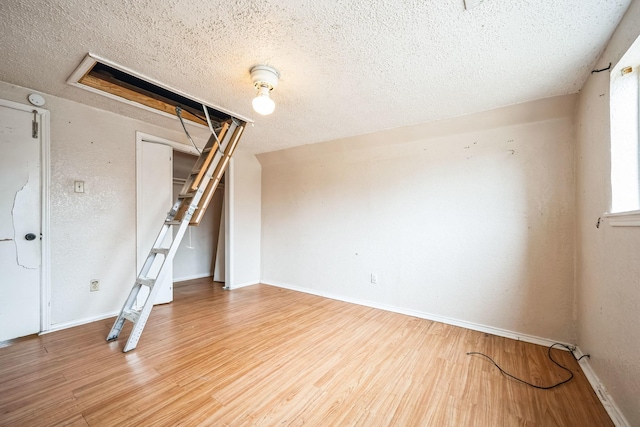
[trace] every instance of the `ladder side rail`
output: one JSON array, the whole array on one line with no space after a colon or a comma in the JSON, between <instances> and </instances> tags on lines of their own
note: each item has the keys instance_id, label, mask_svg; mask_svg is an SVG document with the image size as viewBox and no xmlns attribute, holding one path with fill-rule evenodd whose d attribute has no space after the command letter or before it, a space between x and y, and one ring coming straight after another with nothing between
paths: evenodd
<instances>
[{"instance_id":1,"label":"ladder side rail","mask_svg":"<svg viewBox=\"0 0 640 427\"><path fill-rule=\"evenodd\" d=\"M132 288L120 311L120 312L109 333L106 340L111 341L117 339L123 327L125 320L124 314L127 309L132 306L136 299L140 289L142 286L136 283Z\"/></svg>"},{"instance_id":2,"label":"ladder side rail","mask_svg":"<svg viewBox=\"0 0 640 427\"><path fill-rule=\"evenodd\" d=\"M189 219L188 214L180 225L172 243L166 255L164 255L164 259L160 268L159 273L156 280L161 283L164 276L168 270L164 269L164 266L167 261L173 260L181 242L184 236L189 225Z\"/></svg>"},{"instance_id":3,"label":"ladder side rail","mask_svg":"<svg viewBox=\"0 0 640 427\"><path fill-rule=\"evenodd\" d=\"M156 239L153 244L147 257L137 277L138 278L142 278L146 277L153 264L154 259L157 254L151 252L152 249L161 247L161 245L168 232L171 230L171 226L164 223Z\"/></svg>"},{"instance_id":4,"label":"ladder side rail","mask_svg":"<svg viewBox=\"0 0 640 427\"><path fill-rule=\"evenodd\" d=\"M133 286L118 315L107 337L107 341L111 341L117 339L120 333L126 319L124 315L127 309L131 309L134 305L140 290L141 286L138 282L139 279L147 277L147 275L151 268L157 255L150 251L137 276ZM151 249L158 247L161 245L168 231L171 230L171 226L167 224L163 224L153 244ZM172 220L175 214L170 211L165 221ZM179 198L176 203L180 202ZM154 286L150 291L153 291Z\"/></svg>"},{"instance_id":5,"label":"ladder side rail","mask_svg":"<svg viewBox=\"0 0 640 427\"><path fill-rule=\"evenodd\" d=\"M190 175L189 179L185 182L172 211L170 212L178 221L182 221L186 211L192 209L195 199L199 202L202 193L206 188L210 178L208 177L210 168L220 160L216 162L211 161L206 169L198 172L204 173L203 177L195 191L191 188L193 175ZM228 128L235 129L237 125L236 122L232 122L229 126L222 128L225 129L225 134L220 142L223 143L228 139L227 136L230 135ZM210 151L207 155L211 155L213 160L220 156L218 148L214 151ZM193 193L193 196L187 197L184 195ZM194 166L194 171L197 170L197 166ZM195 207L191 214L195 213ZM214 145L217 147L217 140ZM186 203L190 199L189 204ZM204 152L201 157L205 155Z\"/></svg>"},{"instance_id":6,"label":"ladder side rail","mask_svg":"<svg viewBox=\"0 0 640 427\"><path fill-rule=\"evenodd\" d=\"M213 171L206 174L212 177L213 182L202 183L205 187L204 194L205 200L199 204L200 209L195 212L195 217L190 224L197 225L204 215L206 209L228 165L230 159L244 130L245 122L238 124L234 122L237 125L233 128L233 132L229 132L230 136L229 140L226 145L225 150Z\"/></svg>"},{"instance_id":7,"label":"ladder side rail","mask_svg":"<svg viewBox=\"0 0 640 427\"><path fill-rule=\"evenodd\" d=\"M139 314L138 320L134 324L132 330L123 350L123 352L127 352L136 348L138 342L141 336L154 304L155 299L161 287L153 285L142 309ZM164 267L172 262L181 241L189 225L190 216L186 215L180 226L169 251L162 262L157 276L156 283L161 283L168 272L168 269Z\"/></svg>"},{"instance_id":8,"label":"ladder side rail","mask_svg":"<svg viewBox=\"0 0 640 427\"><path fill-rule=\"evenodd\" d=\"M228 143L223 155L214 172L212 172L212 177L214 173L217 178L221 179L222 175L226 169L228 163L236 147L240 137L244 129L244 126L238 126L234 131L231 138L231 141Z\"/></svg>"},{"instance_id":9,"label":"ladder side rail","mask_svg":"<svg viewBox=\"0 0 640 427\"><path fill-rule=\"evenodd\" d=\"M206 169L211 161L212 155L213 157L218 148L216 139L211 135L203 151L195 162L190 173L184 183L180 193L186 193L196 190L203 176ZM211 146L211 150L207 150L209 146Z\"/></svg>"},{"instance_id":10,"label":"ladder side rail","mask_svg":"<svg viewBox=\"0 0 640 427\"><path fill-rule=\"evenodd\" d=\"M234 135L237 131L238 126L234 121L232 124L225 127L225 134L220 137L221 144L226 143L226 149L222 154L216 147L215 153L212 160L215 159L218 161L210 161L205 171L201 171L203 175L202 179L199 184L198 189L202 189L204 191L213 175L214 171L220 166L220 161L223 159L226 152L229 148L230 143ZM218 142L217 141L213 144L217 146Z\"/></svg>"},{"instance_id":11,"label":"ladder side rail","mask_svg":"<svg viewBox=\"0 0 640 427\"><path fill-rule=\"evenodd\" d=\"M183 187L183 191L195 190L199 185L201 181L213 160L220 147L218 141L222 141L225 137L230 126L230 122L225 122L222 127L222 128L217 136L213 134L210 137L200 157L196 162L189 178L193 178L189 186L187 186L188 182L187 181ZM192 176L196 173L195 177Z\"/></svg>"},{"instance_id":12,"label":"ladder side rail","mask_svg":"<svg viewBox=\"0 0 640 427\"><path fill-rule=\"evenodd\" d=\"M216 161L210 163L203 177L198 186L197 190L190 199L186 197L183 201L190 200L190 205L184 203L178 207L175 217L181 221L187 210L191 210L191 216L196 215L196 221L191 221L191 225L197 225L200 219L204 213L206 208L206 204L210 201L210 183L212 172L221 168L222 161L224 158L224 152L220 153L217 149L213 154ZM233 136L237 134L238 125L234 120L220 143L226 143L227 151L232 146ZM205 199L201 202L202 195L206 195ZM184 194L178 196L184 196Z\"/></svg>"},{"instance_id":13,"label":"ladder side rail","mask_svg":"<svg viewBox=\"0 0 640 427\"><path fill-rule=\"evenodd\" d=\"M187 177L180 192L182 194L196 190L208 167L216 153L220 150L219 141L222 141L228 130L231 122L227 121L221 127L217 136L212 134L209 138L198 158L194 164L190 173Z\"/></svg>"},{"instance_id":14,"label":"ladder side rail","mask_svg":"<svg viewBox=\"0 0 640 427\"><path fill-rule=\"evenodd\" d=\"M152 248L161 247L161 245L169 231L171 230L171 226L163 223L163 224L155 240L154 241Z\"/></svg>"},{"instance_id":15,"label":"ladder side rail","mask_svg":"<svg viewBox=\"0 0 640 427\"><path fill-rule=\"evenodd\" d=\"M231 141L227 145L225 149L224 154L222 158L222 163L218 164L214 173L218 179L221 179L223 174L224 173L232 155L235 151L235 149L244 130L244 123L237 126L231 136Z\"/></svg>"},{"instance_id":16,"label":"ladder side rail","mask_svg":"<svg viewBox=\"0 0 640 427\"><path fill-rule=\"evenodd\" d=\"M123 305L107 337L107 341L109 341L117 339L124 324L125 318L124 316L125 310L132 308L138 296L141 286L138 282L138 279L146 277L154 262L156 254L150 252L145 261L128 296ZM152 248L157 247L163 241L167 231L171 229L170 225L163 224L163 225L152 247Z\"/></svg>"},{"instance_id":17,"label":"ladder side rail","mask_svg":"<svg viewBox=\"0 0 640 427\"><path fill-rule=\"evenodd\" d=\"M199 189L203 193L205 192L210 184L211 180L219 169L224 172L225 167L220 165L225 161L227 151L229 150L230 142L231 141L227 141L227 148L223 154L217 153L216 157L220 156L215 163L211 162L200 184ZM197 206L201 200L198 200Z\"/></svg>"},{"instance_id":18,"label":"ladder side rail","mask_svg":"<svg viewBox=\"0 0 640 427\"><path fill-rule=\"evenodd\" d=\"M174 220L176 215L177 214L179 209L182 204L182 199L178 198L176 198L176 200L173 205L169 212L165 221L166 222Z\"/></svg>"},{"instance_id":19,"label":"ladder side rail","mask_svg":"<svg viewBox=\"0 0 640 427\"><path fill-rule=\"evenodd\" d=\"M177 250L188 225L191 217L196 208L201 196L201 192L197 192L192 201L179 226L178 232L175 234L169 247L169 252L165 255L156 279L156 282L160 282L160 274L165 262L169 255L169 253L175 253ZM168 230L170 230L172 226L165 223L162 228L155 242L154 243L137 279L146 278L148 273L154 262L155 258L158 254L153 252L154 249L160 248ZM167 220L173 217L169 214Z\"/></svg>"}]
</instances>

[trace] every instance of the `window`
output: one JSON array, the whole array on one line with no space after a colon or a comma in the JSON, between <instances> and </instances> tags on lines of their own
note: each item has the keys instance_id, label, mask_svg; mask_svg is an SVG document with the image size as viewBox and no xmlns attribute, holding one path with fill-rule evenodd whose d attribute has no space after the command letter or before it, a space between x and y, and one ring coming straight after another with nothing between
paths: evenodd
<instances>
[{"instance_id":1,"label":"window","mask_svg":"<svg viewBox=\"0 0 640 427\"><path fill-rule=\"evenodd\" d=\"M639 130L640 124L639 113L639 105L640 48L640 38L638 38L621 59L617 65L611 70L610 97L611 106L610 110L611 128L611 213L631 212L640 210L640 193Z\"/></svg>"}]
</instances>

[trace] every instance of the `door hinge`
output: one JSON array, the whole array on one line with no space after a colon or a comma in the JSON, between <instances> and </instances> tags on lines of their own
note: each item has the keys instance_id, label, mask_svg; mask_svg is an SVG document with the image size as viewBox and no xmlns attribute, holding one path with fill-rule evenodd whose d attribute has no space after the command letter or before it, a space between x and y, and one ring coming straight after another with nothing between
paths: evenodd
<instances>
[{"instance_id":1,"label":"door hinge","mask_svg":"<svg viewBox=\"0 0 640 427\"><path fill-rule=\"evenodd\" d=\"M37 110L33 110L34 118L33 116L32 127L32 138L38 139L38 129L37 114Z\"/></svg>"}]
</instances>

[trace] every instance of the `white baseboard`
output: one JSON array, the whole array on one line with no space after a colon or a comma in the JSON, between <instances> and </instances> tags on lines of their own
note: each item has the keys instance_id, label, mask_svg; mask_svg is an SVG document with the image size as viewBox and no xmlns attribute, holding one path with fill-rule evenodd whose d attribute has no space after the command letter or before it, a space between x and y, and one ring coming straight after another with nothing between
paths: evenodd
<instances>
[{"instance_id":1,"label":"white baseboard","mask_svg":"<svg viewBox=\"0 0 640 427\"><path fill-rule=\"evenodd\" d=\"M566 345L575 349L575 344L567 343L559 341L516 332L500 328L475 323L410 309L355 298L345 297L340 295L323 292L271 280L263 280L261 283L274 286L324 297L341 301L397 313L439 322L451 325L512 339L540 345L548 347L555 343ZM563 349L561 346L556 348Z\"/></svg>"},{"instance_id":2,"label":"white baseboard","mask_svg":"<svg viewBox=\"0 0 640 427\"><path fill-rule=\"evenodd\" d=\"M609 394L591 367L587 358L583 358L579 363L587 379L616 427L630 427L630 425ZM576 348L575 355L578 359L584 355L580 348Z\"/></svg>"},{"instance_id":3,"label":"white baseboard","mask_svg":"<svg viewBox=\"0 0 640 427\"><path fill-rule=\"evenodd\" d=\"M79 319L73 321L54 324L46 331L39 332L39 335L42 335L61 330L89 323L106 319L111 317L115 317L119 315L119 310L109 313L104 313L100 315Z\"/></svg>"},{"instance_id":4,"label":"white baseboard","mask_svg":"<svg viewBox=\"0 0 640 427\"><path fill-rule=\"evenodd\" d=\"M40 332L39 335L42 335L61 330L97 321L112 317L118 316L120 310L109 313L105 313L98 315L67 322L52 324L48 330ZM195 274L197 275L188 276L180 278L174 278L172 282L177 282L189 280L202 278L211 277L211 274Z\"/></svg>"},{"instance_id":5,"label":"white baseboard","mask_svg":"<svg viewBox=\"0 0 640 427\"><path fill-rule=\"evenodd\" d=\"M172 282L178 282L196 279L211 277L213 275L210 273L200 273L202 274L197 274L193 275L178 277L179 278L174 277Z\"/></svg>"},{"instance_id":6,"label":"white baseboard","mask_svg":"<svg viewBox=\"0 0 640 427\"><path fill-rule=\"evenodd\" d=\"M97 321L112 317L118 316L120 310L111 312L67 322L52 324L48 330L40 332L39 335L42 335L61 330ZM174 279L174 282L210 277L211 277L211 274L199 275L190 276L186 278ZM251 281L234 285L231 289L235 289L260 283L260 281Z\"/></svg>"},{"instance_id":7,"label":"white baseboard","mask_svg":"<svg viewBox=\"0 0 640 427\"><path fill-rule=\"evenodd\" d=\"M250 281L237 284L228 287L226 285L224 289L231 290L240 288L257 284L264 283L259 280L254 280L256 281Z\"/></svg>"}]
</instances>

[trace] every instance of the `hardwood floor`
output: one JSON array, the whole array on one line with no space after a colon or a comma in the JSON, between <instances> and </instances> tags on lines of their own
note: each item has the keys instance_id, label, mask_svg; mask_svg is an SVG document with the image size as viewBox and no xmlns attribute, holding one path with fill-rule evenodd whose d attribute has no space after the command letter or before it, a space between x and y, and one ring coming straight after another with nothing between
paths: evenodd
<instances>
[{"instance_id":1,"label":"hardwood floor","mask_svg":"<svg viewBox=\"0 0 640 427\"><path fill-rule=\"evenodd\" d=\"M562 350L554 351L554 358L575 372L574 380L550 391L534 389L503 376L487 359L465 354L476 350L492 356L506 371L544 385L562 380L568 374L549 362L547 348L416 318L263 285L225 291L205 278L175 285L175 302L154 309L136 350L126 354L121 352L131 327L129 321L117 342L104 342L113 318L41 336L0 343L0 397L0 425L33 426L65 425L82 426L214 425L409 426L609 426L613 425L571 354Z\"/></svg>"}]
</instances>

